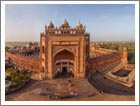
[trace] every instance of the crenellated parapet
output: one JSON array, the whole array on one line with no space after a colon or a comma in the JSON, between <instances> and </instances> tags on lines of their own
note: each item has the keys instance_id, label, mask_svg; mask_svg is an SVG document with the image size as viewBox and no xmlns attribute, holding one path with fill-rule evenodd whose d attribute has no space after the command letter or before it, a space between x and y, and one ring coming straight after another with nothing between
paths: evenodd
<instances>
[{"instance_id":1,"label":"crenellated parapet","mask_svg":"<svg viewBox=\"0 0 140 106\"><path fill-rule=\"evenodd\" d=\"M81 35L85 34L86 30L85 31L86 27L84 26L79 22L75 27L71 27L67 21L68 20L64 20L64 22L60 25L62 26L57 27L56 28L52 22L49 22L51 23L47 26L46 24L45 29L45 34L49 35L48 36L53 34L54 35ZM43 36L43 34L40 35Z\"/></svg>"}]
</instances>

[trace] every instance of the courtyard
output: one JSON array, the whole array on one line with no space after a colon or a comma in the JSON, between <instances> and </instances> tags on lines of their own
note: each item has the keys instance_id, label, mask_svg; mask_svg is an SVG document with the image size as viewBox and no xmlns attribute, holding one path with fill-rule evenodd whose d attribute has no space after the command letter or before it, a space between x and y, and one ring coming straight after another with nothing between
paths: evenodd
<instances>
[{"instance_id":1,"label":"courtyard","mask_svg":"<svg viewBox=\"0 0 140 106\"><path fill-rule=\"evenodd\" d=\"M135 96L133 95L124 95L109 93L101 92L99 91L93 86L84 78L77 79L71 78L63 78L65 79L61 79L45 80L39 81L31 80L31 82L26 85L26 86L19 90L10 94L6 95L6 101L94 101L92 100L99 101L109 100L108 101L114 100L121 101L126 100L131 101L135 99Z\"/></svg>"}]
</instances>

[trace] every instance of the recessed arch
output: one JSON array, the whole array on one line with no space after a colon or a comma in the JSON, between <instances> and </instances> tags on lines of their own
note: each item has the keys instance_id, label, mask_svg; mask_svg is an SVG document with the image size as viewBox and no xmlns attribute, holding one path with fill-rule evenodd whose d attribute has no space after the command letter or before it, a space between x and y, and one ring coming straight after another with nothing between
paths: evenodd
<instances>
[{"instance_id":1,"label":"recessed arch","mask_svg":"<svg viewBox=\"0 0 140 106\"><path fill-rule=\"evenodd\" d=\"M66 50L72 53L73 54L75 54L71 49L67 48L62 48L58 50L52 55L55 57L55 55L64 50Z\"/></svg>"},{"instance_id":2,"label":"recessed arch","mask_svg":"<svg viewBox=\"0 0 140 106\"><path fill-rule=\"evenodd\" d=\"M54 57L54 61L61 60L74 60L74 54L71 52L65 49L57 53Z\"/></svg>"},{"instance_id":3,"label":"recessed arch","mask_svg":"<svg viewBox=\"0 0 140 106\"><path fill-rule=\"evenodd\" d=\"M70 77L74 76L74 66L75 62L74 59L75 61L75 56L73 52L72 52L68 49L60 49L62 50L58 50L55 54L53 60L54 65L53 63L54 67L53 66L54 73L54 77L58 78L59 77Z\"/></svg>"}]
</instances>

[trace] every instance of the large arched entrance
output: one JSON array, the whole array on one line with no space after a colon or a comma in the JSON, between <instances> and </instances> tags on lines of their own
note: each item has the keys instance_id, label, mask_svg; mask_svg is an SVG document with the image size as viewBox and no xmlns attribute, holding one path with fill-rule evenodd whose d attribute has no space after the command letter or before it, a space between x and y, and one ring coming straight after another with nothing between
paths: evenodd
<instances>
[{"instance_id":1,"label":"large arched entrance","mask_svg":"<svg viewBox=\"0 0 140 106\"><path fill-rule=\"evenodd\" d=\"M61 78L74 77L74 54L71 52L65 49L57 53L54 57L54 67L53 68L54 72L53 73L55 78Z\"/></svg>"}]
</instances>

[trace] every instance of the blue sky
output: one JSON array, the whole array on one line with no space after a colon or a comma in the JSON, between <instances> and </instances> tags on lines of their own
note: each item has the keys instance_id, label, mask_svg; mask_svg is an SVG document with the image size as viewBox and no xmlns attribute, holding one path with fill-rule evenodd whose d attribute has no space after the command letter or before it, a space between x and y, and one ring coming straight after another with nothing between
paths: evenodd
<instances>
[{"instance_id":1,"label":"blue sky","mask_svg":"<svg viewBox=\"0 0 140 106\"><path fill-rule=\"evenodd\" d=\"M5 37L6 41L39 41L40 39L40 32L44 32L44 26L48 24L49 24L51 20L56 26L60 26L62 22L66 19L72 27L76 26L76 25L79 21L84 25L86 25L86 29L88 33L89 32L91 37L91 41L134 41L135 39L135 6L132 4L79 4L48 4L35 4L31 5L27 4L26 5L20 4L7 4L5 8L5 25L6 35Z\"/></svg>"}]
</instances>

